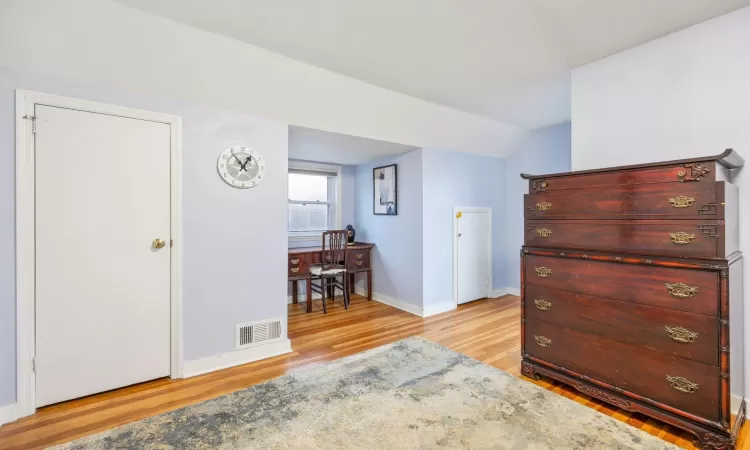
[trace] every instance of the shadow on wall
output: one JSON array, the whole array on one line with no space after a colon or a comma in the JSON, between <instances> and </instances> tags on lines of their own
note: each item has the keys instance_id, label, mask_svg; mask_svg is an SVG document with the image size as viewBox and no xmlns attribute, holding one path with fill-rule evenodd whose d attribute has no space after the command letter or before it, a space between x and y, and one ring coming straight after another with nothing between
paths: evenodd
<instances>
[{"instance_id":1,"label":"shadow on wall","mask_svg":"<svg viewBox=\"0 0 750 450\"><path fill-rule=\"evenodd\" d=\"M509 286L515 289L520 289L520 248L523 244L524 240L523 219L524 215L523 204L523 196L528 190L528 181L521 178L520 173L539 174L566 172L571 170L571 123L566 123L531 131L526 138L507 159L506 169L507 239L508 258L507 262Z\"/></svg>"}]
</instances>

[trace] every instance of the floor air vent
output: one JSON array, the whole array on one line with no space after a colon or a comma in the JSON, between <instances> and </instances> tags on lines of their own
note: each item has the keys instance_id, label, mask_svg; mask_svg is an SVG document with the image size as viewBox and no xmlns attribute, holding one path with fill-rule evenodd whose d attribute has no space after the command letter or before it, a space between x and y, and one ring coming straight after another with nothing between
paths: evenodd
<instances>
[{"instance_id":1,"label":"floor air vent","mask_svg":"<svg viewBox=\"0 0 750 450\"><path fill-rule=\"evenodd\" d=\"M236 333L235 348L236 350L280 339L282 336L282 319L274 319L270 320L238 324L236 327Z\"/></svg>"}]
</instances>

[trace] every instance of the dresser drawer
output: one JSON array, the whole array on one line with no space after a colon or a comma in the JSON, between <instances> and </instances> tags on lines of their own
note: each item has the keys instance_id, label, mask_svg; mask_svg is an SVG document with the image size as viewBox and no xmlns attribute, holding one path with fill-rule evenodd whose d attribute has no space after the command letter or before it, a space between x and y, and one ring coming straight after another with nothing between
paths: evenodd
<instances>
[{"instance_id":1,"label":"dresser drawer","mask_svg":"<svg viewBox=\"0 0 750 450\"><path fill-rule=\"evenodd\" d=\"M347 270L351 271L364 270L370 268L370 249L360 250L354 250L350 249L347 253Z\"/></svg>"},{"instance_id":2,"label":"dresser drawer","mask_svg":"<svg viewBox=\"0 0 750 450\"><path fill-rule=\"evenodd\" d=\"M588 333L611 338L617 341L668 353L715 366L719 364L719 341L718 318L710 316L580 294L536 286L527 286L525 301L525 317L553 323Z\"/></svg>"},{"instance_id":3,"label":"dresser drawer","mask_svg":"<svg viewBox=\"0 0 750 450\"><path fill-rule=\"evenodd\" d=\"M718 298L719 276L717 272L668 268L553 257L525 255L525 284L539 286L613 299L714 316L718 315Z\"/></svg>"},{"instance_id":4,"label":"dresser drawer","mask_svg":"<svg viewBox=\"0 0 750 450\"><path fill-rule=\"evenodd\" d=\"M525 244L529 246L596 250L684 257L721 258L739 249L733 247L725 251L724 238L725 228L724 221L711 220L534 220L527 220L525 227ZM732 243L739 239L731 239Z\"/></svg>"},{"instance_id":5,"label":"dresser drawer","mask_svg":"<svg viewBox=\"0 0 750 450\"><path fill-rule=\"evenodd\" d=\"M573 173L569 175L552 177L542 177L529 180L529 192L539 192L601 187L610 187L649 184L656 183L671 183L694 182L709 183L726 178L723 172L727 169L719 167L719 173L717 173L717 163L713 161L685 164L676 164L667 166L640 168L609 172L582 174Z\"/></svg>"},{"instance_id":6,"label":"dresser drawer","mask_svg":"<svg viewBox=\"0 0 750 450\"><path fill-rule=\"evenodd\" d=\"M720 373L717 367L643 348L634 347L605 337L590 334L541 321L528 319L525 323L525 353L573 371L585 374L590 377L696 415L715 421L719 420L719 397Z\"/></svg>"},{"instance_id":7,"label":"dresser drawer","mask_svg":"<svg viewBox=\"0 0 750 450\"><path fill-rule=\"evenodd\" d=\"M526 194L524 198L526 219L560 218L575 219L608 219L635 218L648 219L671 218L691 218L724 219L723 201L724 191L724 181L716 183L663 183L605 188L594 188Z\"/></svg>"}]
</instances>

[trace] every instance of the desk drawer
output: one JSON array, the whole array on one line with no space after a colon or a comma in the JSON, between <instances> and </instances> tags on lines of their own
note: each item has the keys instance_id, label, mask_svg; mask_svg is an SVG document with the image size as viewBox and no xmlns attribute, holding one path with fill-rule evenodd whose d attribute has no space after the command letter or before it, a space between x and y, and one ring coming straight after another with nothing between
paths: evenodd
<instances>
[{"instance_id":1,"label":"desk drawer","mask_svg":"<svg viewBox=\"0 0 750 450\"><path fill-rule=\"evenodd\" d=\"M725 226L724 221L711 220L615 220L595 221L591 220L527 220L525 226L525 244L529 246L623 252L638 254L649 254L669 256L721 258L738 249L732 248L725 251L724 240ZM736 242L739 238L733 238L731 242Z\"/></svg>"},{"instance_id":2,"label":"desk drawer","mask_svg":"<svg viewBox=\"0 0 750 450\"><path fill-rule=\"evenodd\" d=\"M303 254L305 253L298 254L290 253L288 259L288 278L302 277L302 278L306 277L309 270L310 260L309 254Z\"/></svg>"},{"instance_id":3,"label":"desk drawer","mask_svg":"<svg viewBox=\"0 0 750 450\"><path fill-rule=\"evenodd\" d=\"M536 286L526 286L525 313L527 318L541 320L596 335L607 337L630 345L648 348L712 365L719 366L719 338L718 319L714 317L652 306L643 305Z\"/></svg>"},{"instance_id":4,"label":"desk drawer","mask_svg":"<svg viewBox=\"0 0 750 450\"><path fill-rule=\"evenodd\" d=\"M579 293L612 299L685 311L712 316L718 316L718 297L719 277L718 272L646 266L544 256L525 255L525 276L526 284Z\"/></svg>"},{"instance_id":5,"label":"desk drawer","mask_svg":"<svg viewBox=\"0 0 750 450\"><path fill-rule=\"evenodd\" d=\"M652 350L634 347L611 339L536 320L525 320L525 352L530 355L632 392L714 421L719 421L719 397L720 373L717 367Z\"/></svg>"},{"instance_id":6,"label":"desk drawer","mask_svg":"<svg viewBox=\"0 0 750 450\"><path fill-rule=\"evenodd\" d=\"M605 188L596 188L526 194L524 198L526 219L547 219L554 218L577 219L660 219L677 218L682 219L691 218L724 219L723 199L725 186L723 181L716 183L663 183Z\"/></svg>"},{"instance_id":7,"label":"desk drawer","mask_svg":"<svg viewBox=\"0 0 750 450\"><path fill-rule=\"evenodd\" d=\"M359 250L355 250L349 249L347 256L347 271L355 271L369 269L370 267L370 249Z\"/></svg>"}]
</instances>

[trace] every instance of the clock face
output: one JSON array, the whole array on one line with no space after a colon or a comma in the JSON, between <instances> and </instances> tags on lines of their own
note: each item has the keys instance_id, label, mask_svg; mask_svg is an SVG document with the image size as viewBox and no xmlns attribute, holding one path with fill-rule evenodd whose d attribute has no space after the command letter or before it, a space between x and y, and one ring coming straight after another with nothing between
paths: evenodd
<instances>
[{"instance_id":1,"label":"clock face","mask_svg":"<svg viewBox=\"0 0 750 450\"><path fill-rule=\"evenodd\" d=\"M265 161L256 151L248 147L243 146L229 147L219 156L217 164L218 170L221 177L225 182L237 188L250 188L255 186L261 182L265 176Z\"/></svg>"}]
</instances>

